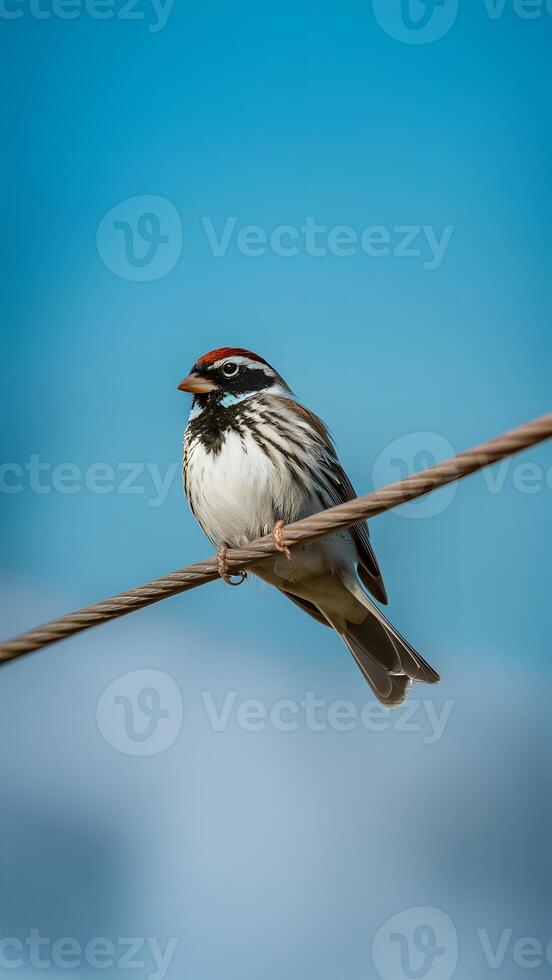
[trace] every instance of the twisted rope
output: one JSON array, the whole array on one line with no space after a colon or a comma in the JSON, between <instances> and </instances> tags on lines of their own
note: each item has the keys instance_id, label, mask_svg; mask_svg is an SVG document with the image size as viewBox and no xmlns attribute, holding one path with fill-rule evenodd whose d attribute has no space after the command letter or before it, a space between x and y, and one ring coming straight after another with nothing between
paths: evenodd
<instances>
[{"instance_id":1,"label":"twisted rope","mask_svg":"<svg viewBox=\"0 0 552 980\"><path fill-rule=\"evenodd\" d=\"M552 412L394 484L286 526L282 531L287 547L312 542L459 480L487 466L546 440L552 436ZM212 557L77 611L45 625L31 630L0 645L0 663L11 660L99 624L116 618L219 578L217 557ZM227 550L226 565L229 572L237 573L279 553L273 535L267 535L240 549Z\"/></svg>"}]
</instances>

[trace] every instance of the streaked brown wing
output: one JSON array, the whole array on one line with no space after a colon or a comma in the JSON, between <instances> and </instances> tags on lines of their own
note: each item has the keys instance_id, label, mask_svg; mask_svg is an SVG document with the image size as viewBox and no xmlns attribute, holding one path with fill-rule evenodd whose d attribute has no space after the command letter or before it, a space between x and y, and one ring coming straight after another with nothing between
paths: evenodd
<instances>
[{"instance_id":1,"label":"streaked brown wing","mask_svg":"<svg viewBox=\"0 0 552 980\"><path fill-rule=\"evenodd\" d=\"M324 422L314 413L299 403L286 400L287 409L295 413L298 419L312 429L325 452L332 483L330 494L331 499L328 506L349 501L357 496L350 480L339 462L331 436ZM357 548L359 560L359 576L366 587L379 602L385 605L388 601L383 579L376 557L369 539L368 522L361 522L349 530Z\"/></svg>"},{"instance_id":2,"label":"streaked brown wing","mask_svg":"<svg viewBox=\"0 0 552 980\"><path fill-rule=\"evenodd\" d=\"M365 521L351 527L350 532L357 547L360 563L358 571L362 581L376 599L386 606L388 600L382 575L373 549L370 541L368 523ZM357 495L347 475L336 460L340 475L340 482L343 492L343 502L354 499Z\"/></svg>"}]
</instances>

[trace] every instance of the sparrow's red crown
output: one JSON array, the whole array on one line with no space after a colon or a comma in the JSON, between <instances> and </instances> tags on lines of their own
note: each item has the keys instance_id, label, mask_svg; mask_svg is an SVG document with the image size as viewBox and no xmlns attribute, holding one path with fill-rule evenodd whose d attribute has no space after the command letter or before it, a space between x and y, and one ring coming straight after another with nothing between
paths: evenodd
<instances>
[{"instance_id":1,"label":"sparrow's red crown","mask_svg":"<svg viewBox=\"0 0 552 980\"><path fill-rule=\"evenodd\" d=\"M219 360L227 357L236 356L246 357L257 362L266 363L262 357L246 349L227 347L213 350L200 357L197 362L197 366L207 366L214 363Z\"/></svg>"}]
</instances>

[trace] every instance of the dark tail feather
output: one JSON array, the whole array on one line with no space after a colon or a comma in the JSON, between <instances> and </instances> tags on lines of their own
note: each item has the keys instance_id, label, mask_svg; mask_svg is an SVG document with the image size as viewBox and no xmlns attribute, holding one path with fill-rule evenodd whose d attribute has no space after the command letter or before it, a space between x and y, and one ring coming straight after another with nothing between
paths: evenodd
<instances>
[{"instance_id":1,"label":"dark tail feather","mask_svg":"<svg viewBox=\"0 0 552 980\"><path fill-rule=\"evenodd\" d=\"M347 632L340 632L341 636L377 697L386 707L396 707L406 700L409 689L413 681L430 684L437 683L440 678L434 670L378 611L381 620L370 612L362 624L347 624Z\"/></svg>"}]
</instances>

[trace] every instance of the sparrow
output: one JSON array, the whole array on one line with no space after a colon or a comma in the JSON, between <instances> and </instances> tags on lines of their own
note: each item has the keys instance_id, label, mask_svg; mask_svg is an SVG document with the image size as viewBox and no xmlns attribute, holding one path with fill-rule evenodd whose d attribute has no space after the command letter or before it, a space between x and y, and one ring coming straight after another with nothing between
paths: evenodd
<instances>
[{"instance_id":1,"label":"sparrow","mask_svg":"<svg viewBox=\"0 0 552 980\"><path fill-rule=\"evenodd\" d=\"M387 605L387 597L380 569L370 541L367 521L316 542L287 549L282 530L288 524L354 498L355 490L340 463L328 429L321 419L300 403L279 373L262 357L244 348L224 347L204 354L177 388L194 395L183 442L183 487L190 509L219 555L219 569L226 580L225 557L227 547L238 548L257 538L272 533L279 553L253 568L252 573L273 586L321 624L333 628L349 650L379 701L388 708L403 704L413 681L431 684L439 682L439 675L413 648L383 614L374 601Z\"/></svg>"}]
</instances>

